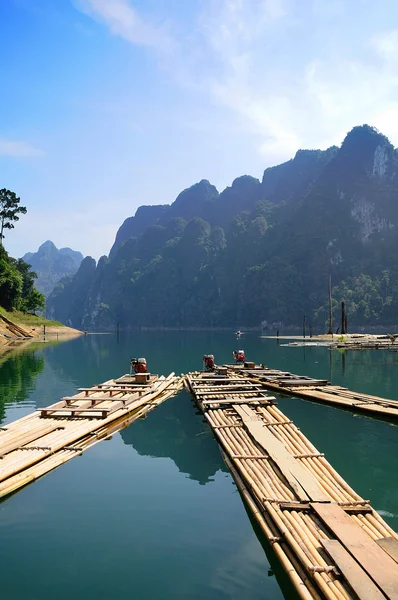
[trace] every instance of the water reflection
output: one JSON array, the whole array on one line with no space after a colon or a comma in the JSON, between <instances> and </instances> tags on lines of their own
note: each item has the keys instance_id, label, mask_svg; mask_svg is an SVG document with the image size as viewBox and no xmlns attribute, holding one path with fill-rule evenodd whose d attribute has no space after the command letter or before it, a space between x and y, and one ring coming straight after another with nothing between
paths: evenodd
<instances>
[{"instance_id":1,"label":"water reflection","mask_svg":"<svg viewBox=\"0 0 398 600\"><path fill-rule=\"evenodd\" d=\"M218 599L222 598L281 599L277 578L286 598L294 598L279 564L270 552L268 563L253 534L239 496L228 475L215 440L187 394L183 392L154 410L146 419L139 420L108 442L104 442L9 499L0 518L2 579L3 596L17 600L36 597L45 600L121 598L129 595L150 600L157 598ZM84 387L107 380L127 371L130 357L138 354L146 357L151 370L158 373L184 372L201 367L202 354L215 353L217 362L229 361L235 342L234 332L122 332L118 335L89 335L54 346L45 344L10 355L0 365L0 419L14 420L36 406L45 406ZM398 486L394 477L398 447L398 428L334 408L293 398L278 398L280 409L296 423L354 489L381 511L396 530L398 520ZM242 345L249 358L276 368L323 379L333 378L333 383L355 390L390 397L398 397L396 353L380 351L347 352L343 354L320 347L290 348L272 340L262 339L256 334L246 334ZM270 550L256 524L251 522L265 550ZM26 569L26 577L20 578L20 564ZM153 578L153 564L158 567ZM69 556L66 569L64 556ZM165 456L172 460L156 460Z\"/></svg>"},{"instance_id":2,"label":"water reflection","mask_svg":"<svg viewBox=\"0 0 398 600\"><path fill-rule=\"evenodd\" d=\"M190 479L196 480L202 485L208 484L219 470L227 472L227 469L208 425L204 422L202 417L196 410L195 406L187 393L183 391L175 398L168 400L154 411L145 419L140 419L134 422L129 428L122 430L120 434L125 444L130 445L141 455L155 457L168 457L172 459L180 472L188 474Z\"/></svg>"},{"instance_id":3,"label":"water reflection","mask_svg":"<svg viewBox=\"0 0 398 600\"><path fill-rule=\"evenodd\" d=\"M16 349L7 353L0 362L0 424L5 420L6 406L11 403L20 403L27 399L33 389L35 380L44 367L44 359L42 355L36 353L34 349Z\"/></svg>"}]
</instances>

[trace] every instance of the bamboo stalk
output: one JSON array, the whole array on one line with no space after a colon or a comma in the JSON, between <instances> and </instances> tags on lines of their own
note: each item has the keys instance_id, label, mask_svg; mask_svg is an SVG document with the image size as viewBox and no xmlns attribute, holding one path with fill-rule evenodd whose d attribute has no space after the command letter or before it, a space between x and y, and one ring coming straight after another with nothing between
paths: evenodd
<instances>
[{"instance_id":1,"label":"bamboo stalk","mask_svg":"<svg viewBox=\"0 0 398 600\"><path fill-rule=\"evenodd\" d=\"M174 373L165 378L161 378L149 389L150 393L128 406L128 410L117 410L107 418L100 421L84 419L57 419L51 418L41 419L36 412L36 418L21 419L24 428L27 423L44 422L46 429L52 423L63 426L62 431L46 433L44 428L42 437L36 439L37 449L27 450L15 450L6 455L0 462L0 498L8 494L59 465L75 457L79 453L64 448L78 442L83 451L95 444L111 432L120 430L134 420L145 414L162 402L176 393L182 386L181 379L174 377ZM9 429L15 432L17 428L15 424ZM97 432L97 437L92 435Z\"/></svg>"},{"instance_id":2,"label":"bamboo stalk","mask_svg":"<svg viewBox=\"0 0 398 600\"><path fill-rule=\"evenodd\" d=\"M210 425L225 454L224 458L234 477L242 494L286 569L297 590L305 595L309 589L314 598L323 597L332 600L349 600L353 598L351 589L344 577L340 580L334 572L335 568L331 559L325 552L320 542L321 539L328 539L329 534L323 523L311 510L310 504L307 511L302 512L291 507L287 510L280 508L282 502L299 502L277 464L250 434L241 419L232 406L218 405L211 409L203 401L207 394L194 395L201 390L199 377L195 379L195 387L188 375L185 382ZM267 430L282 444L286 450L316 481L319 487L330 501L343 505L367 504L343 479L294 424L274 405L251 405L251 412L246 410L244 402L239 410L250 418L262 421ZM391 529L375 511L363 514L349 514L351 519L373 540L391 535ZM222 397L232 402L236 396L232 388L230 394L225 383ZM274 538L284 540L282 545ZM398 535L392 532L396 540ZM275 536L275 530L280 534Z\"/></svg>"}]
</instances>

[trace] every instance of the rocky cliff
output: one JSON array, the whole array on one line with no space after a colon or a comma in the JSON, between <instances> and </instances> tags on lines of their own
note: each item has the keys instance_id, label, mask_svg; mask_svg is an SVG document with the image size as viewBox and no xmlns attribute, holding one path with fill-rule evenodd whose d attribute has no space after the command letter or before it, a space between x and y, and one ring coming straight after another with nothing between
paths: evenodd
<instances>
[{"instance_id":1,"label":"rocky cliff","mask_svg":"<svg viewBox=\"0 0 398 600\"><path fill-rule=\"evenodd\" d=\"M181 193L171 206L152 207L151 218L144 224L142 207L127 227L125 222L119 232L109 260L102 258L97 267L90 261L89 275L79 272L89 267L83 264L74 278L64 281L49 299L53 317L79 328L92 329L110 328L119 323L121 327L159 326L229 326L281 322L287 325L301 323L303 315L322 327L329 272L332 276L336 306L343 293L348 304L350 322L398 323L398 269L396 261L398 246L395 231L398 225L398 154L386 137L368 125L353 128L340 147L332 147L327 150L299 150L293 159L281 165L265 170L262 181L246 175L238 178L220 194L206 179ZM79 308L69 300L77 295L84 306ZM355 289L364 290L359 297Z\"/></svg>"}]
</instances>

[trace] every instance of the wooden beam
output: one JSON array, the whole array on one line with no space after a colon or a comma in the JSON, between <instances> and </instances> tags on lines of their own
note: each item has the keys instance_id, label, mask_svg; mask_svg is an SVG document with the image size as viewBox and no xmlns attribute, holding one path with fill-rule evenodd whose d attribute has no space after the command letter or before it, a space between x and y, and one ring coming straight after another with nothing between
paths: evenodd
<instances>
[{"instance_id":1,"label":"wooden beam","mask_svg":"<svg viewBox=\"0 0 398 600\"><path fill-rule=\"evenodd\" d=\"M246 398L220 399L215 398L211 400L199 400L205 406L216 404L224 405L243 404L257 403L266 404L275 404L271 398L263 397L254 397L250 398L244 397Z\"/></svg>"},{"instance_id":2,"label":"wooden beam","mask_svg":"<svg viewBox=\"0 0 398 600\"><path fill-rule=\"evenodd\" d=\"M335 504L326 504L312 503L312 506L319 517L328 528L338 539L346 549L362 567L390 600L398 600L398 564L349 517L342 508Z\"/></svg>"},{"instance_id":3,"label":"wooden beam","mask_svg":"<svg viewBox=\"0 0 398 600\"><path fill-rule=\"evenodd\" d=\"M322 491L319 487L316 480L294 457L287 449L285 445L274 436L269 429L265 428L256 413L248 407L241 407L234 404L234 408L241 417L244 425L255 440L267 452L277 465L300 500L308 501L316 498L318 502L329 502L330 500Z\"/></svg>"},{"instance_id":4,"label":"wooden beam","mask_svg":"<svg viewBox=\"0 0 398 600\"><path fill-rule=\"evenodd\" d=\"M332 559L353 590L360 600L386 600L384 595L368 575L338 540L326 539L320 539L320 543Z\"/></svg>"},{"instance_id":5,"label":"wooden beam","mask_svg":"<svg viewBox=\"0 0 398 600\"><path fill-rule=\"evenodd\" d=\"M384 538L376 539L376 543L392 558L398 563L398 542L395 538L389 537Z\"/></svg>"},{"instance_id":6,"label":"wooden beam","mask_svg":"<svg viewBox=\"0 0 398 600\"><path fill-rule=\"evenodd\" d=\"M286 502L280 504L281 510L298 511L312 511L312 507L310 503ZM344 511L350 514L364 514L371 513L373 509L369 506L358 506L354 505L350 506L346 506L342 507Z\"/></svg>"},{"instance_id":7,"label":"wooden beam","mask_svg":"<svg viewBox=\"0 0 398 600\"><path fill-rule=\"evenodd\" d=\"M21 435L17 435L12 439L7 441L0 444L0 458L12 451L20 447L39 439L44 436L60 428L58 423L50 423L46 424L44 423L40 425L40 428L33 429Z\"/></svg>"},{"instance_id":8,"label":"wooden beam","mask_svg":"<svg viewBox=\"0 0 398 600\"><path fill-rule=\"evenodd\" d=\"M327 385L328 381L326 380L318 380L296 379L291 379L293 380L285 379L280 379L276 382L280 385L286 387L309 387L314 386L312 387Z\"/></svg>"}]
</instances>

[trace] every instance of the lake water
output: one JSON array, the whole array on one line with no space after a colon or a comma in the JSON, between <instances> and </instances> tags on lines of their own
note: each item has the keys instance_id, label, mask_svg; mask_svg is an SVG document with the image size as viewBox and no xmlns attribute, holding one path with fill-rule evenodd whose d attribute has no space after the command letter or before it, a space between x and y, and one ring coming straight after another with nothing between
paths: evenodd
<instances>
[{"instance_id":1,"label":"lake water","mask_svg":"<svg viewBox=\"0 0 398 600\"><path fill-rule=\"evenodd\" d=\"M267 545L249 519L236 488L220 456L216 441L186 392L164 403L148 416L0 503L0 593L3 600L96 600L134 598L138 600L169 599L239 599L244 600L296 598ZM233 348L244 347L248 359L274 367L329 380L352 389L398 399L398 355L388 351L338 352L319 347L287 347L253 333L237 341L233 334L213 332L146 332L115 335L89 335L56 345L43 344L0 358L0 424L6 423L76 392L77 387L93 385L127 372L131 356L145 356L151 371L162 374L181 373L200 368L203 353L215 353L217 363L230 362ZM398 427L299 399L278 397L279 406L302 430L348 482L381 513L394 529L398 529L398 480L396 474L398 451Z\"/></svg>"}]
</instances>

